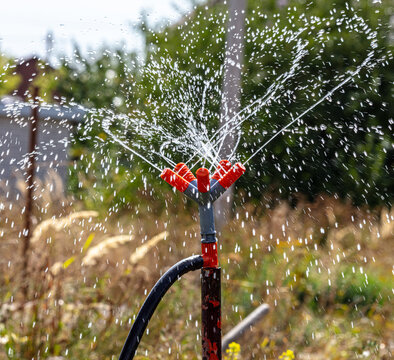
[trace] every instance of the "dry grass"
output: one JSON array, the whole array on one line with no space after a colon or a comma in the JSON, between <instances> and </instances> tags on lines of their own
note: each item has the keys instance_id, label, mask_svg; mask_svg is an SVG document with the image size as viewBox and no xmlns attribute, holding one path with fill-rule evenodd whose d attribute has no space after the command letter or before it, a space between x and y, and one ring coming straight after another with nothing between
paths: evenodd
<instances>
[{"instance_id":1,"label":"dry grass","mask_svg":"<svg viewBox=\"0 0 394 360\"><path fill-rule=\"evenodd\" d=\"M103 240L95 246L89 249L85 256L82 260L82 264L86 266L91 266L95 265L99 262L101 258L110 256L112 251L125 244L133 240L135 238L131 235L116 235L118 236L113 236Z\"/></svg>"},{"instance_id":2,"label":"dry grass","mask_svg":"<svg viewBox=\"0 0 394 360\"><path fill-rule=\"evenodd\" d=\"M284 350L293 349L297 359L351 359L356 358L389 359L393 347L392 296L392 263L394 232L394 212L387 209L372 210L355 208L336 199L322 196L312 204L300 198L296 207L291 208L287 203L266 199L257 207L249 203L239 207L235 218L220 237L220 262L223 269L223 325L226 332L261 302L269 302L272 312L247 338L240 340L243 359L276 359ZM148 214L105 219L65 201L58 209L52 208L45 213L40 208L46 204L38 201L29 268L29 301L25 304L20 294L20 259L21 205L4 198L0 212L0 285L0 358L48 358L52 356L67 358L111 359L117 356L135 315L152 285L166 268L182 258L199 252L199 228L189 211L182 215L178 204L168 208L169 214L153 222ZM199 327L199 277L196 273L187 275L171 289L153 317L140 348L138 359L197 359L200 352Z\"/></svg>"}]
</instances>

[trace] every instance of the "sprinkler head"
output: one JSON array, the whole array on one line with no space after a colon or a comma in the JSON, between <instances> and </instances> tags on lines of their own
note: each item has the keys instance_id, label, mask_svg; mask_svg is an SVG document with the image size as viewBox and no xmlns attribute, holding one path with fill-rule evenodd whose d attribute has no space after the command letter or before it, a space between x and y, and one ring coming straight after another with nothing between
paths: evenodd
<instances>
[{"instance_id":1,"label":"sprinkler head","mask_svg":"<svg viewBox=\"0 0 394 360\"><path fill-rule=\"evenodd\" d=\"M172 186L192 199L200 204L205 204L209 202L213 202L223 194L246 170L244 166L239 162L233 165L227 160L221 160L212 177L210 178L208 169L204 168L197 169L196 178L184 163L180 163L175 166L174 171L168 168L164 169L160 177ZM210 196L202 195L206 194Z\"/></svg>"},{"instance_id":2,"label":"sprinkler head","mask_svg":"<svg viewBox=\"0 0 394 360\"><path fill-rule=\"evenodd\" d=\"M213 202L217 199L244 173L246 169L240 162L233 165L227 160L221 160L211 179L208 168L199 168L196 172L196 178L184 163L180 163L175 166L174 171L168 168L164 169L161 175L162 179L199 204L200 226L202 239L201 246L204 268L218 268L218 252L216 234L214 222Z\"/></svg>"}]
</instances>

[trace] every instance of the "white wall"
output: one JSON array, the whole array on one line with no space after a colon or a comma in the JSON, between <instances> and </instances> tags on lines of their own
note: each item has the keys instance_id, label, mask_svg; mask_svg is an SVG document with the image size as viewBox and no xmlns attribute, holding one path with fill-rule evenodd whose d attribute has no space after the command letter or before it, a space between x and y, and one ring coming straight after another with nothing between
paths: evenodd
<instances>
[{"instance_id":1,"label":"white wall","mask_svg":"<svg viewBox=\"0 0 394 360\"><path fill-rule=\"evenodd\" d=\"M11 119L0 115L0 191L9 191L12 198L17 194L16 180L20 177L24 180L26 168L25 163L28 157L28 151L30 131L30 125L27 119L15 118ZM37 154L36 161L36 175L38 180L44 182L49 181L51 172L55 171L59 175L65 184L67 180L68 154L69 149L70 135L73 126L57 120L40 120L38 124Z\"/></svg>"}]
</instances>

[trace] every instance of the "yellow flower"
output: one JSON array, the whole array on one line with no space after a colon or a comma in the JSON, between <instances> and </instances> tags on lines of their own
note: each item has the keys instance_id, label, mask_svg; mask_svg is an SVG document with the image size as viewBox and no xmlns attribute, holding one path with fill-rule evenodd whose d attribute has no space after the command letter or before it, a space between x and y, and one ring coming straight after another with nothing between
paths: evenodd
<instances>
[{"instance_id":1,"label":"yellow flower","mask_svg":"<svg viewBox=\"0 0 394 360\"><path fill-rule=\"evenodd\" d=\"M295 356L293 351L291 350L286 350L288 351L281 353L283 354L279 356L279 359L282 360L291 360L295 359Z\"/></svg>"},{"instance_id":2,"label":"yellow flower","mask_svg":"<svg viewBox=\"0 0 394 360\"><path fill-rule=\"evenodd\" d=\"M230 356L226 356L225 355L224 360L235 360L240 359L239 354L240 356L240 351L241 349L239 344L235 342L231 342L233 343L230 343L228 349L226 349L226 353Z\"/></svg>"},{"instance_id":3,"label":"yellow flower","mask_svg":"<svg viewBox=\"0 0 394 360\"><path fill-rule=\"evenodd\" d=\"M263 348L267 346L269 342L268 336L267 338L266 336L261 344L260 343L261 348Z\"/></svg>"}]
</instances>

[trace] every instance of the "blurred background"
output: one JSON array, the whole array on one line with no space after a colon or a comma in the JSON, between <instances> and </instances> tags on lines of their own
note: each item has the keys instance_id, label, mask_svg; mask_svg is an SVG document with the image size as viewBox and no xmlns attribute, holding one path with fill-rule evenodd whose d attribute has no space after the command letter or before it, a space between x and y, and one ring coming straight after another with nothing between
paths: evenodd
<instances>
[{"instance_id":1,"label":"blurred background","mask_svg":"<svg viewBox=\"0 0 394 360\"><path fill-rule=\"evenodd\" d=\"M275 138L264 151L250 160L246 172L233 189L233 203L219 205L226 208L225 221L219 224L220 263L223 270L222 313L224 334L262 303L269 304L271 312L238 341L240 346L227 359L391 359L394 346L393 292L394 188L393 98L393 7L390 2L366 0L337 2L292 0L246 1L200 0L190 1L163 0L95 2L74 0L55 5L46 1L1 5L0 23L0 359L116 359L132 323L147 293L165 270L180 259L200 252L198 209L160 179L152 166L132 156L126 148L111 139L101 125L104 114L112 114L117 131L144 152L160 148L161 138L145 137L115 122L138 113L176 133L179 126L175 104L181 103L197 117L203 103L207 110L204 130L217 129L221 124L218 115L222 110L226 66L228 62L229 5L245 17L241 30L242 56L237 60L240 71L236 103L243 108L264 95L280 74L285 74L296 55L294 38L302 42L307 52L294 76L285 81L279 97L254 114L256 121L242 124L244 138L237 150L238 160L247 159L264 141L311 105L320 95L330 91L373 50L371 64L360 70L351 82L310 111L294 131ZM199 273L185 275L163 299L141 343L135 359L201 359ZM213 85L205 100L199 89L200 83ZM175 162L184 161L184 155L174 149L170 156Z\"/></svg>"}]
</instances>

